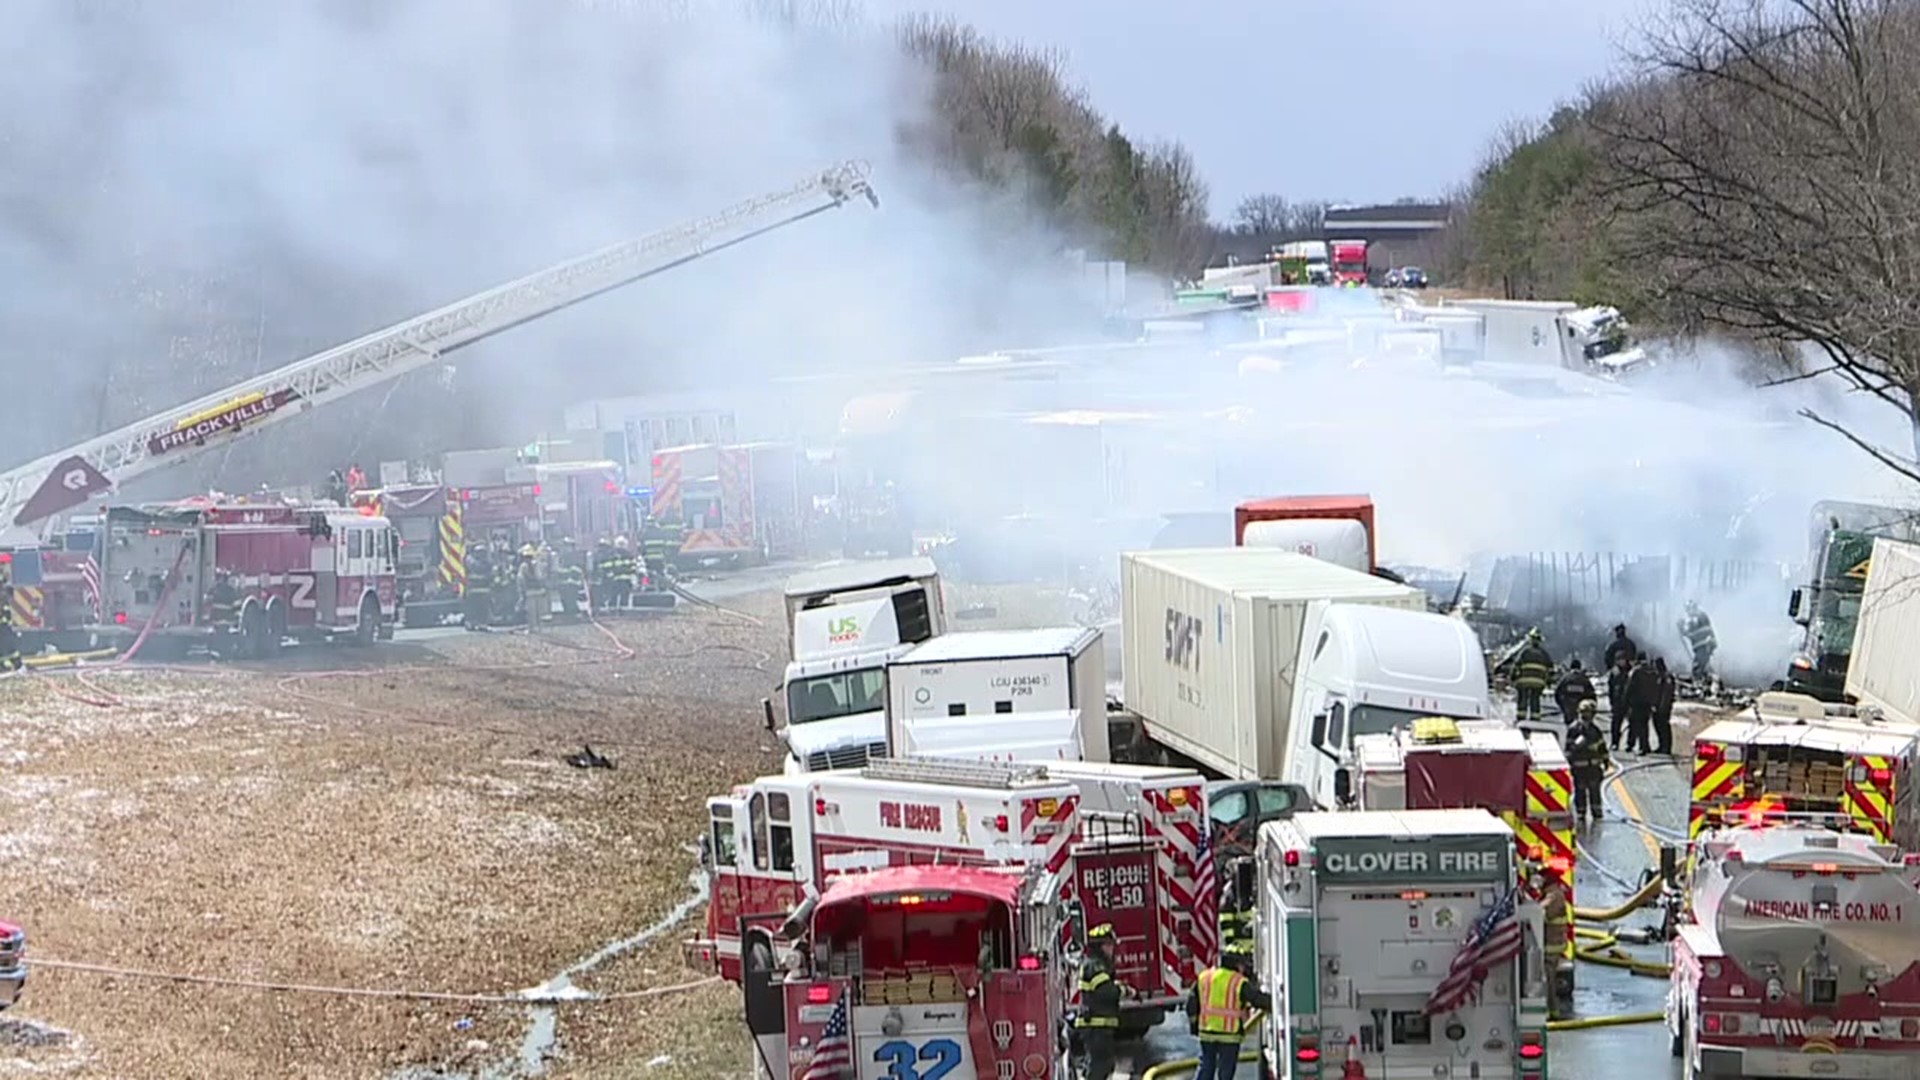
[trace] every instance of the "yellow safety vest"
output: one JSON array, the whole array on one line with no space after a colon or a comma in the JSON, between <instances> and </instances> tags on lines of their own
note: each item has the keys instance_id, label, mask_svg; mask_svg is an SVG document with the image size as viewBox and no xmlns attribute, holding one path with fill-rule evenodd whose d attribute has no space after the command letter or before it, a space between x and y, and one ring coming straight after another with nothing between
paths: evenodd
<instances>
[{"instance_id":1,"label":"yellow safety vest","mask_svg":"<svg viewBox=\"0 0 1920 1080\"><path fill-rule=\"evenodd\" d=\"M1245 1018L1241 1008L1241 995L1246 979L1240 973L1224 968L1214 967L1201 972L1198 981L1198 994L1200 1001L1199 1034L1202 1041L1241 1042Z\"/></svg>"}]
</instances>

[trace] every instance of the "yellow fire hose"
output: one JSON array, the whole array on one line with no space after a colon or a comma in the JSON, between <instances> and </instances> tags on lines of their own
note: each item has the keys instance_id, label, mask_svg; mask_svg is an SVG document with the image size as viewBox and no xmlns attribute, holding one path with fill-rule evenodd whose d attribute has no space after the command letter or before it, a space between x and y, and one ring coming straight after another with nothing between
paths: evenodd
<instances>
[{"instance_id":1,"label":"yellow fire hose","mask_svg":"<svg viewBox=\"0 0 1920 1080\"><path fill-rule=\"evenodd\" d=\"M88 660L108 659L117 653L117 649L107 648L75 653L58 653L26 657L22 665L29 669L41 669L65 666Z\"/></svg>"},{"instance_id":2,"label":"yellow fire hose","mask_svg":"<svg viewBox=\"0 0 1920 1080\"><path fill-rule=\"evenodd\" d=\"M1625 917L1657 897L1663 884L1659 878L1655 877L1634 894L1616 907L1603 909L1573 908L1576 918L1591 922L1612 922Z\"/></svg>"}]
</instances>

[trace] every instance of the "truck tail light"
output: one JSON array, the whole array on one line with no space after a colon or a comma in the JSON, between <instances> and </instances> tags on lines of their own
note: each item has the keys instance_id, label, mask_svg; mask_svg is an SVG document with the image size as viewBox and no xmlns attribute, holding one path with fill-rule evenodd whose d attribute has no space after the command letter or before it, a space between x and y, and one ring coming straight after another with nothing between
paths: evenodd
<instances>
[{"instance_id":1,"label":"truck tail light","mask_svg":"<svg viewBox=\"0 0 1920 1080\"><path fill-rule=\"evenodd\" d=\"M1702 1016L1701 1022L1703 1031L1708 1034L1718 1034L1735 1035L1740 1032L1740 1021L1738 1015L1728 1014L1714 1014L1710 1013Z\"/></svg>"},{"instance_id":2,"label":"truck tail light","mask_svg":"<svg viewBox=\"0 0 1920 1080\"><path fill-rule=\"evenodd\" d=\"M824 816L828 813L829 805L827 801L823 798L817 798L814 803L815 812L817 816Z\"/></svg>"},{"instance_id":3,"label":"truck tail light","mask_svg":"<svg viewBox=\"0 0 1920 1080\"><path fill-rule=\"evenodd\" d=\"M125 625L128 621L128 615L123 611L114 613L114 620L116 624Z\"/></svg>"},{"instance_id":4,"label":"truck tail light","mask_svg":"<svg viewBox=\"0 0 1920 1080\"><path fill-rule=\"evenodd\" d=\"M1289 850L1284 853L1283 860L1285 866L1290 868L1299 867L1301 860L1300 852L1295 850Z\"/></svg>"},{"instance_id":5,"label":"truck tail light","mask_svg":"<svg viewBox=\"0 0 1920 1080\"><path fill-rule=\"evenodd\" d=\"M1708 742L1696 743L1696 753L1699 758L1708 760L1721 758L1724 751L1720 744Z\"/></svg>"},{"instance_id":6,"label":"truck tail light","mask_svg":"<svg viewBox=\"0 0 1920 1080\"><path fill-rule=\"evenodd\" d=\"M1039 971L1042 966L1040 958L1036 955L1029 954L1018 957L1017 966L1020 971Z\"/></svg>"},{"instance_id":7,"label":"truck tail light","mask_svg":"<svg viewBox=\"0 0 1920 1080\"><path fill-rule=\"evenodd\" d=\"M806 996L809 1003L817 1004L829 1002L832 998L833 989L830 985L821 984L808 987Z\"/></svg>"},{"instance_id":8,"label":"truck tail light","mask_svg":"<svg viewBox=\"0 0 1920 1080\"><path fill-rule=\"evenodd\" d=\"M1009 816L1004 815L997 815L991 819L991 824L995 829L1004 833L1009 830Z\"/></svg>"},{"instance_id":9,"label":"truck tail light","mask_svg":"<svg viewBox=\"0 0 1920 1080\"><path fill-rule=\"evenodd\" d=\"M1869 779L1876 783L1886 783L1892 780L1893 776L1893 771L1888 768L1873 768L1868 772Z\"/></svg>"},{"instance_id":10,"label":"truck tail light","mask_svg":"<svg viewBox=\"0 0 1920 1080\"><path fill-rule=\"evenodd\" d=\"M1320 1051L1315 1047L1302 1047L1296 1053L1296 1060L1303 1064L1317 1064L1320 1059Z\"/></svg>"},{"instance_id":11,"label":"truck tail light","mask_svg":"<svg viewBox=\"0 0 1920 1080\"><path fill-rule=\"evenodd\" d=\"M1543 1057L1545 1052L1544 1047L1536 1043L1528 1043L1520 1046L1518 1052L1520 1057L1526 1061L1535 1061Z\"/></svg>"}]
</instances>

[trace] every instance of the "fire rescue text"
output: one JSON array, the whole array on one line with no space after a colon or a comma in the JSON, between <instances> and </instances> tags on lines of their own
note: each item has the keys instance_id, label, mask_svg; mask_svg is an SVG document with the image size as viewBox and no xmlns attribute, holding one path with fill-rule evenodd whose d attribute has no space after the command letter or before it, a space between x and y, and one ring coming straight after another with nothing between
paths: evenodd
<instances>
[{"instance_id":1,"label":"fire rescue text","mask_svg":"<svg viewBox=\"0 0 1920 1080\"><path fill-rule=\"evenodd\" d=\"M879 814L882 824L890 828L927 832L937 832L941 830L941 808L934 805L910 804L882 801L879 805Z\"/></svg>"},{"instance_id":2,"label":"fire rescue text","mask_svg":"<svg viewBox=\"0 0 1920 1080\"><path fill-rule=\"evenodd\" d=\"M1494 873L1501 869L1499 854L1489 851L1440 851L1436 859L1427 851L1409 850L1405 851L1388 851L1332 852L1327 855L1325 865L1330 872L1343 875L1394 874L1415 874L1435 870L1452 875Z\"/></svg>"}]
</instances>

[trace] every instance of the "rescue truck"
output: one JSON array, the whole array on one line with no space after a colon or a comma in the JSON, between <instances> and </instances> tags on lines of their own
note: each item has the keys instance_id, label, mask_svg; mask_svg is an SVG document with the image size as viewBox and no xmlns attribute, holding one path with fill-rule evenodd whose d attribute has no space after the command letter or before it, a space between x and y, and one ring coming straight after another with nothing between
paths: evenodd
<instances>
[{"instance_id":1,"label":"rescue truck","mask_svg":"<svg viewBox=\"0 0 1920 1080\"><path fill-rule=\"evenodd\" d=\"M1700 838L1688 887L1689 909L1670 945L1670 984L1665 1010L1673 1057L1681 1059L1687 1080L1765 1076L1825 1076L1888 1079L1920 1077L1920 894L1915 857L1856 833L1843 833L1790 819L1776 823L1709 828Z\"/></svg>"},{"instance_id":2,"label":"rescue truck","mask_svg":"<svg viewBox=\"0 0 1920 1080\"><path fill-rule=\"evenodd\" d=\"M1135 992L1123 1016L1123 1030L1143 1032L1163 1018L1205 966L1217 959L1215 869L1205 840L1208 828L1203 777L1185 770L1086 763L1013 765L922 759L884 759L864 769L762 778L709 803L711 826L706 857L712 885L706 938L689 944L689 960L737 981L741 967L743 916L790 909L843 874L930 860L981 865L1033 863L1064 878L1060 894L1082 904L1090 925L1113 925L1117 978Z\"/></svg>"},{"instance_id":3,"label":"rescue truck","mask_svg":"<svg viewBox=\"0 0 1920 1080\"><path fill-rule=\"evenodd\" d=\"M1541 909L1517 887L1513 829L1484 809L1311 812L1262 826L1257 857L1259 879L1257 973L1264 986L1285 990L1275 1010L1261 1021L1263 1075L1291 1080L1324 1077L1477 1077L1483 1080L1544 1080L1548 1072L1547 1035L1550 962L1561 950L1544 948Z\"/></svg>"},{"instance_id":4,"label":"rescue truck","mask_svg":"<svg viewBox=\"0 0 1920 1080\"><path fill-rule=\"evenodd\" d=\"M0 920L0 1011L4 1011L19 1000L27 979L25 936L22 928Z\"/></svg>"},{"instance_id":5,"label":"rescue truck","mask_svg":"<svg viewBox=\"0 0 1920 1080\"><path fill-rule=\"evenodd\" d=\"M397 616L398 588L395 564L395 533L386 519L343 508L195 500L170 504L111 507L106 513L101 565L105 635L205 644L246 658L274 655L286 638L313 639L347 638L360 645L391 637ZM233 590L230 602L222 604L224 586Z\"/></svg>"},{"instance_id":6,"label":"rescue truck","mask_svg":"<svg viewBox=\"0 0 1920 1080\"><path fill-rule=\"evenodd\" d=\"M799 501L799 456L793 447L772 442L729 446L695 445L656 450L651 459L650 531L664 529L677 532L678 548L667 556L672 563L694 563L717 558L736 563L760 563L775 555L793 554L803 547Z\"/></svg>"},{"instance_id":7,"label":"rescue truck","mask_svg":"<svg viewBox=\"0 0 1920 1080\"><path fill-rule=\"evenodd\" d=\"M1541 908L1549 943L1560 942L1562 955L1553 965L1551 1008L1553 1019L1571 1017L1575 985L1574 878L1577 865L1571 770L1562 748L1549 734L1524 732L1497 722L1462 722L1431 717L1389 734L1361 735L1354 739L1358 774L1354 803L1361 810L1429 810L1482 807L1499 815L1513 830L1518 840L1524 890Z\"/></svg>"},{"instance_id":8,"label":"rescue truck","mask_svg":"<svg viewBox=\"0 0 1920 1080\"><path fill-rule=\"evenodd\" d=\"M1913 772L1920 755L1920 726L1875 718L1871 711L1824 704L1806 695L1769 691L1758 698L1753 718L1717 721L1696 735L1688 835L1697 838L1707 830L1739 821L1750 811L1820 817L1828 824L1854 830L1907 851L1920 850L1920 813L1913 804L1920 785Z\"/></svg>"},{"instance_id":9,"label":"rescue truck","mask_svg":"<svg viewBox=\"0 0 1920 1080\"><path fill-rule=\"evenodd\" d=\"M1066 1080L1074 1075L1066 1032L1083 919L1057 891L1063 879L1037 866L992 867L934 864L891 867L837 878L784 925L794 936L796 960L791 971L755 968L743 985L746 1021L758 1049L757 1074L773 1080L805 1076L878 1078Z\"/></svg>"},{"instance_id":10,"label":"rescue truck","mask_svg":"<svg viewBox=\"0 0 1920 1080\"><path fill-rule=\"evenodd\" d=\"M53 538L50 546L24 546L0 549L0 580L11 585L10 599L13 622L24 652L37 652L48 646L57 649L79 649L90 645L91 629L99 620L100 581L93 534L82 533Z\"/></svg>"}]
</instances>

